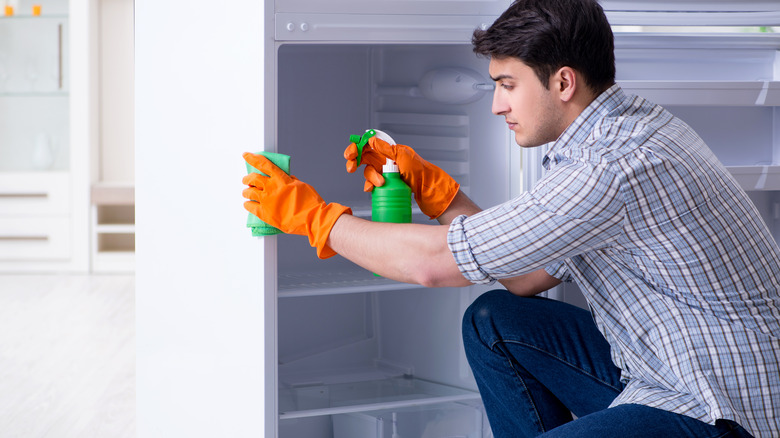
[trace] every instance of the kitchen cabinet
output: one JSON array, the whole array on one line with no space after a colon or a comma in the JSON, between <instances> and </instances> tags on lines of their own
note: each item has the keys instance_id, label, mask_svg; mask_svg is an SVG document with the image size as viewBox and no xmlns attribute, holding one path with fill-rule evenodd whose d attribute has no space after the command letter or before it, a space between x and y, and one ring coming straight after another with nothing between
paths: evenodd
<instances>
[{"instance_id":1,"label":"kitchen cabinet","mask_svg":"<svg viewBox=\"0 0 780 438\"><path fill-rule=\"evenodd\" d=\"M12 14L0 16L0 224L0 272L41 272L86 271L88 267L88 192L90 173L90 152L95 134L93 120L96 103L93 99L94 75L91 51L94 43L91 32L95 23L91 18L94 6L89 0L48 0L36 4L40 6L40 15L33 15L33 2L19 1Z\"/></svg>"}]
</instances>

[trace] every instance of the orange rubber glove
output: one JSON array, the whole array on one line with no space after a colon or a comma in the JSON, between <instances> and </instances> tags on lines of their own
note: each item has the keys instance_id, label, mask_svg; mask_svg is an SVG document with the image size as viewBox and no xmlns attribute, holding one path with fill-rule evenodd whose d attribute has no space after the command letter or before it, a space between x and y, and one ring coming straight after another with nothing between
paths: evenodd
<instances>
[{"instance_id":1,"label":"orange rubber glove","mask_svg":"<svg viewBox=\"0 0 780 438\"><path fill-rule=\"evenodd\" d=\"M317 248L318 257L324 259L337 254L327 244L330 231L337 220L343 214L352 214L351 208L335 203L326 204L313 187L286 173L263 156L245 152L243 156L247 163L269 176L252 173L244 177L242 182L250 187L243 191L243 196L249 200L244 203L245 209L270 225L278 228L285 233L307 236L311 246Z\"/></svg>"},{"instance_id":2,"label":"orange rubber glove","mask_svg":"<svg viewBox=\"0 0 780 438\"><path fill-rule=\"evenodd\" d=\"M417 203L421 210L432 219L439 217L449 206L460 188L459 184L450 176L439 167L421 158L411 147L403 145L391 145L376 137L371 137L363 150L360 164L366 164L364 171L365 182L364 191L369 192L376 186L381 186L385 183L381 173L382 166L386 163L386 158L390 158L397 163L402 179L411 189ZM344 157L347 161L346 166L348 172L352 173L356 171L358 167L357 159L358 151L355 143L351 143L344 152Z\"/></svg>"}]
</instances>

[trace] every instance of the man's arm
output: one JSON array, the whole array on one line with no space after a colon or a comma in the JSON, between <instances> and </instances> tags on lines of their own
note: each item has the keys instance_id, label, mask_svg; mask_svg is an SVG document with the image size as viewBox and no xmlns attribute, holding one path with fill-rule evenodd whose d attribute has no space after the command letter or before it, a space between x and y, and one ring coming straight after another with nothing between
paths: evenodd
<instances>
[{"instance_id":1,"label":"man's arm","mask_svg":"<svg viewBox=\"0 0 780 438\"><path fill-rule=\"evenodd\" d=\"M337 253L363 267L391 279L431 287L452 286L457 287L470 285L469 281L461 274L447 243L448 225L457 215L478 213L480 209L458 189L438 218L444 225L399 224L373 222L353 217L349 208L335 203L327 204L311 186L286 173L263 156L249 153L243 155L250 165L263 174L251 173L242 179L249 187L242 192L246 200L244 207L265 222L287 233L308 236L310 244L318 250L318 257L327 258ZM543 271L501 281L515 294L532 294L541 291L540 287L558 284Z\"/></svg>"},{"instance_id":2,"label":"man's arm","mask_svg":"<svg viewBox=\"0 0 780 438\"><path fill-rule=\"evenodd\" d=\"M328 245L340 255L369 270L385 277L404 282L419 284L428 287L455 286L467 286L472 284L461 275L447 244L448 224L456 217L462 214L470 215L482 210L459 190L445 212L437 218L441 225L398 224L376 223L345 215L339 218L330 233Z\"/></svg>"},{"instance_id":3,"label":"man's arm","mask_svg":"<svg viewBox=\"0 0 780 438\"><path fill-rule=\"evenodd\" d=\"M447 244L448 225L397 224L374 222L343 214L336 222L329 235L328 245L340 255L369 270L385 277L399 281L418 284L428 287L440 287L447 286L458 287L467 286L471 284L460 272Z\"/></svg>"},{"instance_id":4,"label":"man's arm","mask_svg":"<svg viewBox=\"0 0 780 438\"><path fill-rule=\"evenodd\" d=\"M510 292L519 296L532 296L550 289L561 283L560 280L548 274L545 269L538 269L538 270L522 275L515 277L499 280L500 283Z\"/></svg>"},{"instance_id":5,"label":"man's arm","mask_svg":"<svg viewBox=\"0 0 780 438\"><path fill-rule=\"evenodd\" d=\"M342 256L369 270L385 277L404 282L419 284L428 287L440 287L445 286L460 287L472 284L462 276L447 243L448 224L456 217L462 214L470 215L482 211L464 193L458 192L449 207L438 219L443 225L394 224L371 222L348 215L341 216L331 231L328 245ZM537 294L560 284L560 280L550 276L543 268L527 274L498 281L515 295L529 296Z\"/></svg>"},{"instance_id":6,"label":"man's arm","mask_svg":"<svg viewBox=\"0 0 780 438\"><path fill-rule=\"evenodd\" d=\"M511 278L498 280L507 290L516 295L523 296L532 296L556 286L562 282L556 278L551 276L543 269L542 269L523 275ZM454 218L462 214L471 215L479 212L482 210L466 196L463 192L459 191L448 208L437 220L442 224L450 224Z\"/></svg>"},{"instance_id":7,"label":"man's arm","mask_svg":"<svg viewBox=\"0 0 780 438\"><path fill-rule=\"evenodd\" d=\"M483 210L476 205L476 204L461 191L459 190L448 207L437 219L440 224L445 225L449 225L453 219L461 215L465 215L470 216Z\"/></svg>"}]
</instances>

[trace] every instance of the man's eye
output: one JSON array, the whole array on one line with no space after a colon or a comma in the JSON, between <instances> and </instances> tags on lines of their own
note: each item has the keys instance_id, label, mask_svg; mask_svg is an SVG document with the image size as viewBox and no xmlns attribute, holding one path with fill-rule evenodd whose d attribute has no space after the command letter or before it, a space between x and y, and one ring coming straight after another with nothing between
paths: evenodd
<instances>
[{"instance_id":1,"label":"man's eye","mask_svg":"<svg viewBox=\"0 0 780 438\"><path fill-rule=\"evenodd\" d=\"M505 84L501 84L501 87L506 90L512 90L514 87L511 85Z\"/></svg>"}]
</instances>

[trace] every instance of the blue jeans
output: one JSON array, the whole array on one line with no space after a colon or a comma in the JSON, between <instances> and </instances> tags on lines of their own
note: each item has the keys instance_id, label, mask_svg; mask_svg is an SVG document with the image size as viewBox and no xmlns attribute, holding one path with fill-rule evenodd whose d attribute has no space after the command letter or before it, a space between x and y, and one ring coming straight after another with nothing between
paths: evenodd
<instances>
[{"instance_id":1,"label":"blue jeans","mask_svg":"<svg viewBox=\"0 0 780 438\"><path fill-rule=\"evenodd\" d=\"M475 376L491 427L496 438L541 436L547 438L604 437L696 437L751 437L748 433L734 422L720 420L714 426L686 416L641 405L629 404L606 409L624 387L620 380L620 371L612 362L608 343L597 329L590 313L572 305L540 297L518 297L504 290L494 290L481 295L466 311L463 321L463 337L467 358ZM579 418L574 422L572 413Z\"/></svg>"}]
</instances>

